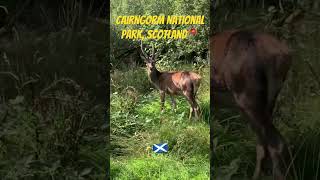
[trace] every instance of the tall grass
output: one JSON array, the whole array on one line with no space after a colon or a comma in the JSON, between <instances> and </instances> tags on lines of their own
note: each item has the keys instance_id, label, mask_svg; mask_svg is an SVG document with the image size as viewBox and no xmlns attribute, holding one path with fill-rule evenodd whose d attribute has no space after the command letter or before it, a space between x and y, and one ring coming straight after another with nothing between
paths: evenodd
<instances>
[{"instance_id":1,"label":"tall grass","mask_svg":"<svg viewBox=\"0 0 320 180\"><path fill-rule=\"evenodd\" d=\"M75 32L74 36L70 42L66 44L65 39L71 31L67 28L60 31L44 34L36 32L21 32L19 41L13 41L1 50L0 65L0 81L1 85L0 106L0 179L59 179L63 178L72 179L84 179L88 178L103 179L105 175L105 164L107 160L107 154L105 140L104 104L100 103L103 81L97 77L103 65L105 47L102 42L96 41L91 33L96 31L94 25L89 23L81 32ZM83 74L88 74L92 77L84 77ZM105 36L103 30L101 30L101 36Z\"/></svg>"}]
</instances>

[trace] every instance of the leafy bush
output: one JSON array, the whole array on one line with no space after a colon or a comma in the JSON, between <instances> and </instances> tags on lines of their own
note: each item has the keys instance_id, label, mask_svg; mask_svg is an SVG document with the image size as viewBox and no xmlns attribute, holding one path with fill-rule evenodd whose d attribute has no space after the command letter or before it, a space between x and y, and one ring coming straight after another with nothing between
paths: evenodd
<instances>
[{"instance_id":1,"label":"leafy bush","mask_svg":"<svg viewBox=\"0 0 320 180\"><path fill-rule=\"evenodd\" d=\"M137 68L135 69L127 69L127 71L122 70L116 70L112 73L111 78L111 84L112 92L122 93L125 94L127 93L129 96L134 94L141 93L146 93L151 91L149 90L154 88L152 84L149 81L146 70L143 68Z\"/></svg>"}]
</instances>

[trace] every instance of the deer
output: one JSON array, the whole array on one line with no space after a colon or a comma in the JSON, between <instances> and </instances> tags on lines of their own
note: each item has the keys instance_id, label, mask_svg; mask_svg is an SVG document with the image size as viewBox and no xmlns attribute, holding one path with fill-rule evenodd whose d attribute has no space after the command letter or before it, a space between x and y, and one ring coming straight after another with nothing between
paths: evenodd
<instances>
[{"instance_id":1,"label":"deer","mask_svg":"<svg viewBox=\"0 0 320 180\"><path fill-rule=\"evenodd\" d=\"M152 53L149 57L144 50L142 40L140 45L142 54L140 54L146 65L147 72L150 82L159 90L160 96L160 109L162 114L164 112L165 96L167 94L170 96L172 108L176 112L176 102L173 96L179 95L183 95L187 100L190 106L189 119L190 121L194 113L195 118L199 120L200 114L200 109L196 99L197 92L199 88L201 81L201 77L199 74L189 71L181 71L169 72L165 71L161 72L156 68L157 57L155 55L154 46L152 43Z\"/></svg>"},{"instance_id":2,"label":"deer","mask_svg":"<svg viewBox=\"0 0 320 180\"><path fill-rule=\"evenodd\" d=\"M277 180L282 180L286 179L284 172L285 168L283 154L288 149L285 140L273 123L273 111L277 97L285 81L292 62L291 53L286 43L267 33L261 32L254 32L246 30L227 30L215 34L210 37L210 58L211 66L210 71L211 75L210 79L211 85L210 84L211 93L225 91L231 94L236 104L247 118L252 130L255 132L257 138L256 149L256 165L252 179L256 180L260 178L262 169L262 161L269 157L271 160L273 172L273 178Z\"/></svg>"}]
</instances>

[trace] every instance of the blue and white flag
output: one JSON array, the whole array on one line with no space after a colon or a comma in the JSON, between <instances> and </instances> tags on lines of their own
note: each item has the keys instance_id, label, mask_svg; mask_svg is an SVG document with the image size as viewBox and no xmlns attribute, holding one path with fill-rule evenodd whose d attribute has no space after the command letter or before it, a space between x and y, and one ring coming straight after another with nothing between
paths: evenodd
<instances>
[{"instance_id":1,"label":"blue and white flag","mask_svg":"<svg viewBox=\"0 0 320 180\"><path fill-rule=\"evenodd\" d=\"M152 150L156 153L167 153L168 151L168 144L166 143L162 143L164 144L155 144L152 146Z\"/></svg>"}]
</instances>

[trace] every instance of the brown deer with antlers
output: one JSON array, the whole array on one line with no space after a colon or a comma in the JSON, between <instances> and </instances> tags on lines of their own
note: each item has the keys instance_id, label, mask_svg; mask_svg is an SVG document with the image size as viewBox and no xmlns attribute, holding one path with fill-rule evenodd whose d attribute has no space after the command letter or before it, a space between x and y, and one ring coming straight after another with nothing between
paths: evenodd
<instances>
[{"instance_id":1,"label":"brown deer with antlers","mask_svg":"<svg viewBox=\"0 0 320 180\"><path fill-rule=\"evenodd\" d=\"M143 48L142 40L141 42L141 50L142 54L141 56L145 61L147 69L148 76L152 84L158 89L160 93L161 107L161 112L164 112L165 94L171 95L170 96L172 104L172 107L175 111L176 107L176 103L174 97L176 95L184 95L188 101L190 106L189 121L194 113L197 120L199 117L199 107L196 101L196 96L201 80L201 76L193 72L186 71L168 72L160 72L156 67L156 59L154 50L154 46L152 46L152 55L148 56Z\"/></svg>"},{"instance_id":2,"label":"brown deer with antlers","mask_svg":"<svg viewBox=\"0 0 320 180\"><path fill-rule=\"evenodd\" d=\"M249 123L257 136L256 155L256 166L253 179L259 179L260 177L262 162L266 157L270 157L272 161L274 179L279 180L283 180L286 178L284 172L285 164L283 160L283 154L287 149L283 137L273 124L272 115L276 99L282 87L291 64L291 59L287 45L269 34L235 30L218 33L210 38L211 59L211 91L226 89L232 93L236 103L240 108L248 117Z\"/></svg>"}]
</instances>

